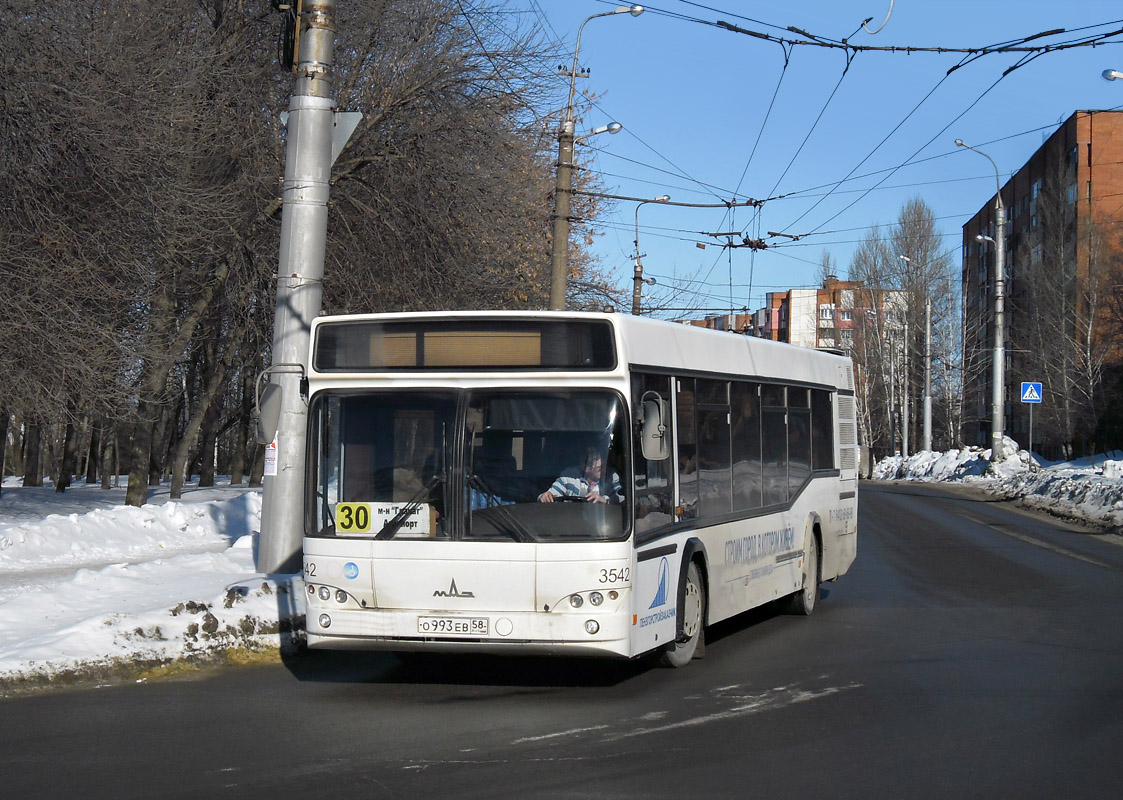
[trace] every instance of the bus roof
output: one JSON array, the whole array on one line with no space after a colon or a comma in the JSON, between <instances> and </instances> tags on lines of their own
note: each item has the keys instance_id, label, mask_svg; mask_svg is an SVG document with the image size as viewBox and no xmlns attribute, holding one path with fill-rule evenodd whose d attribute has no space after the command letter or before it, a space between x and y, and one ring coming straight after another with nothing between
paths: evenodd
<instances>
[{"instance_id":1,"label":"bus roof","mask_svg":"<svg viewBox=\"0 0 1123 800\"><path fill-rule=\"evenodd\" d=\"M854 389L851 359L841 355L735 333L613 312L550 311L460 311L408 312L323 316L313 320L312 343L315 348L317 326L338 323L402 322L423 323L428 320L445 324L459 320L478 322L569 320L604 321L613 325L618 349L618 366L662 372L722 375L791 381L836 387L847 392Z\"/></svg>"}]
</instances>

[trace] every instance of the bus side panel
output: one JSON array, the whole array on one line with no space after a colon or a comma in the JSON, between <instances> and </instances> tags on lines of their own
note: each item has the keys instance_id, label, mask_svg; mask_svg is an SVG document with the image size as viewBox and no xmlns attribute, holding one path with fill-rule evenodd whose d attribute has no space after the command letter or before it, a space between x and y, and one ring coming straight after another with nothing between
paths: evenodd
<instances>
[{"instance_id":1,"label":"bus side panel","mask_svg":"<svg viewBox=\"0 0 1123 800\"><path fill-rule=\"evenodd\" d=\"M822 580L832 580L847 572L856 557L857 533L857 509L856 486L848 486L849 481L841 481L839 485L840 496L845 496L837 503L831 506L827 514L823 515L820 521L823 544L821 575Z\"/></svg>"},{"instance_id":2,"label":"bus side panel","mask_svg":"<svg viewBox=\"0 0 1123 800\"><path fill-rule=\"evenodd\" d=\"M802 551L804 525L793 525L793 512L787 512L711 527L700 538L705 541L709 554L709 607L708 620L711 624L780 598L799 588L799 555Z\"/></svg>"}]
</instances>

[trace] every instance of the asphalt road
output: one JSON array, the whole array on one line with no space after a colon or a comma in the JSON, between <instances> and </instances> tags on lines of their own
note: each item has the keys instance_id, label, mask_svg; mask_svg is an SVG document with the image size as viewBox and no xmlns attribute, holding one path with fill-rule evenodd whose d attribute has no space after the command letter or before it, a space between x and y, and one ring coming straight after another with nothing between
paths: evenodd
<instances>
[{"instance_id":1,"label":"asphalt road","mask_svg":"<svg viewBox=\"0 0 1123 800\"><path fill-rule=\"evenodd\" d=\"M946 486L861 484L858 560L845 578L827 586L816 614L806 620L761 610L710 630L706 657L679 671L632 663L451 657L404 663L389 655L312 653L284 665L228 670L193 680L75 691L0 701L0 790L4 797L316 797L565 798L740 797L1045 798L1123 797L1123 536L1096 535Z\"/></svg>"}]
</instances>

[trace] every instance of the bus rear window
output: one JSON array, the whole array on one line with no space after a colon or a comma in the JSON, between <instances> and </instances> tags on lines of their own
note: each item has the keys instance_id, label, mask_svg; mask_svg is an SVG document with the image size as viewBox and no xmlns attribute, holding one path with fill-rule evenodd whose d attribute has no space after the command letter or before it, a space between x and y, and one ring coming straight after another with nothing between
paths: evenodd
<instances>
[{"instance_id":1,"label":"bus rear window","mask_svg":"<svg viewBox=\"0 0 1123 800\"><path fill-rule=\"evenodd\" d=\"M460 320L452 319L417 321L354 321L325 323L318 328L314 356L314 369L320 372L462 371L467 370L513 371L546 370L605 371L616 368L617 361L611 325L608 321Z\"/></svg>"}]
</instances>

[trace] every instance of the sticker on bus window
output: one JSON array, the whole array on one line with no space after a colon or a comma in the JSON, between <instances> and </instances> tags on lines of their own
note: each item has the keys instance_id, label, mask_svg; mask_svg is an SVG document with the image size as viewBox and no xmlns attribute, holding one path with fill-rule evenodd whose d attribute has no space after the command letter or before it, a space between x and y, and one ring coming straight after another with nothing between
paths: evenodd
<instances>
[{"instance_id":1,"label":"sticker on bus window","mask_svg":"<svg viewBox=\"0 0 1123 800\"><path fill-rule=\"evenodd\" d=\"M395 518L408 503L386 503L345 502L336 504L335 511L336 529L338 533L351 534L378 533L386 523ZM429 504L423 503L401 522L397 529L398 534L429 534L431 517Z\"/></svg>"}]
</instances>

